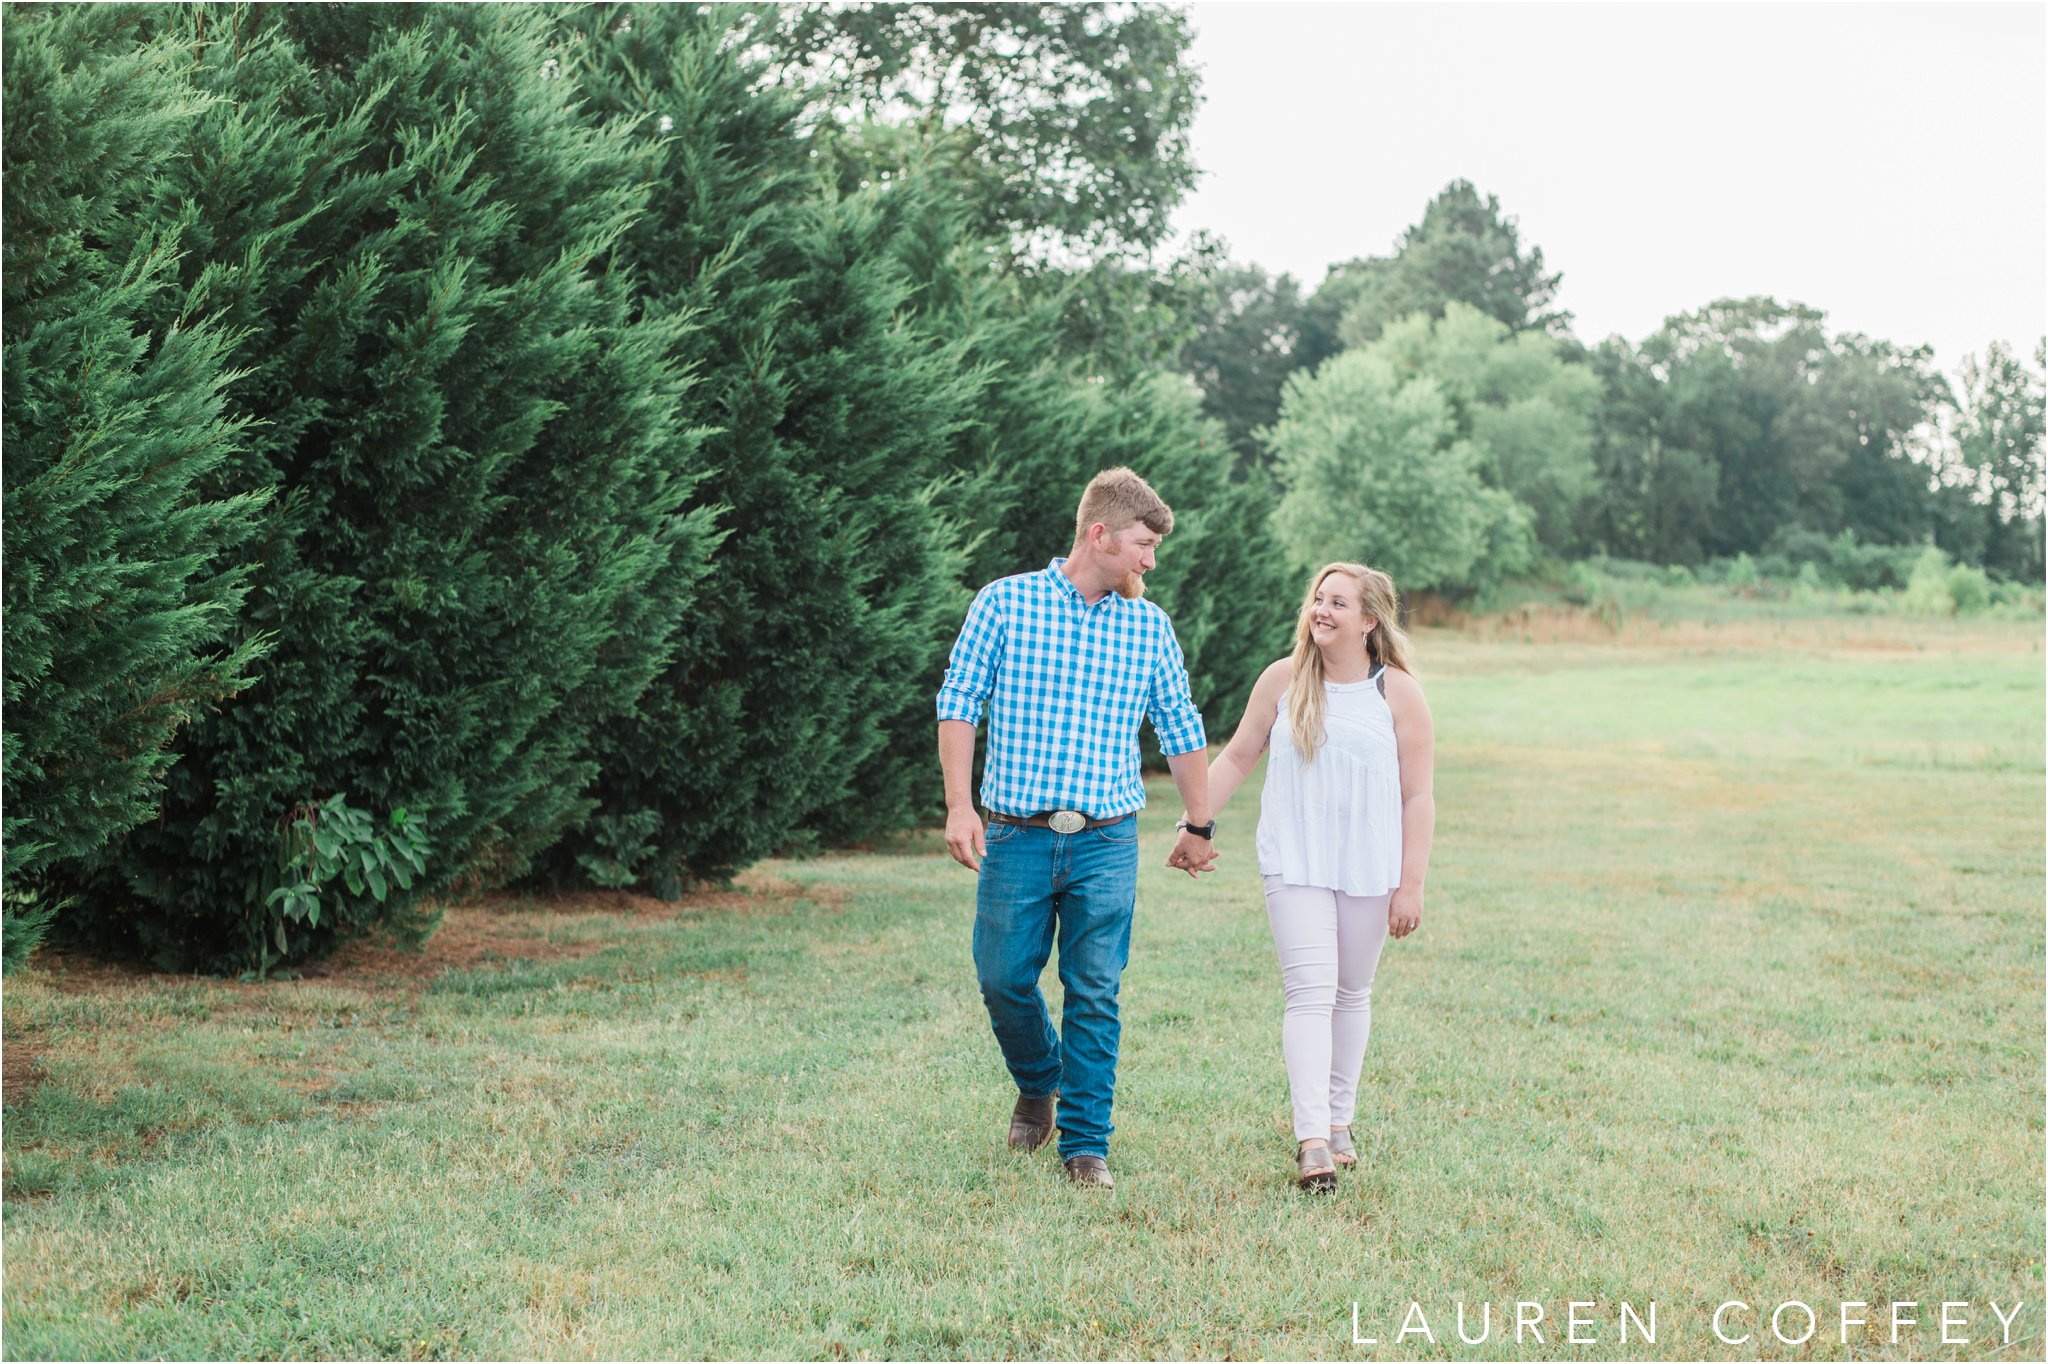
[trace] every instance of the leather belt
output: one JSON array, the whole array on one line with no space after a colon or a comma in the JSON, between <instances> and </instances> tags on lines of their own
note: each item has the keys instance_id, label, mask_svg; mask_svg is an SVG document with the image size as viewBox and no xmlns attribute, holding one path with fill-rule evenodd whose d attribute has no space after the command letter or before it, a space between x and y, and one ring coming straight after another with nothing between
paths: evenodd
<instances>
[{"instance_id":1,"label":"leather belt","mask_svg":"<svg viewBox=\"0 0 2048 1364\"><path fill-rule=\"evenodd\" d=\"M1090 819L1078 811L1060 810L1025 816L1018 816L992 811L987 812L990 821L1029 827L1049 828L1058 833L1070 834L1120 823L1134 816L1127 814L1101 819Z\"/></svg>"}]
</instances>

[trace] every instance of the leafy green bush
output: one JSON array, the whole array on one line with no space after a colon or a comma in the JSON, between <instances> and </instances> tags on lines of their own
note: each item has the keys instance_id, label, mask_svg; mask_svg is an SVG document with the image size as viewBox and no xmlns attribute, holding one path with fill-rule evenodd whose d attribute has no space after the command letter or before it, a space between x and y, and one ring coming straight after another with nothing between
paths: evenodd
<instances>
[{"instance_id":1,"label":"leafy green bush","mask_svg":"<svg viewBox=\"0 0 2048 1364\"><path fill-rule=\"evenodd\" d=\"M1948 594L1957 614L1975 614L1986 610L1993 602L1992 582L1982 568L1959 564L1950 570L1947 583Z\"/></svg>"},{"instance_id":2,"label":"leafy green bush","mask_svg":"<svg viewBox=\"0 0 2048 1364\"><path fill-rule=\"evenodd\" d=\"M1603 586L1602 576L1591 563L1581 561L1568 566L1562 584L1562 595L1566 601L1576 605L1590 605L1600 594Z\"/></svg>"},{"instance_id":3,"label":"leafy green bush","mask_svg":"<svg viewBox=\"0 0 2048 1364\"><path fill-rule=\"evenodd\" d=\"M1668 578L1667 566L1637 560L1601 555L1597 555L1583 562L1605 579L1620 581L1658 581Z\"/></svg>"},{"instance_id":4,"label":"leafy green bush","mask_svg":"<svg viewBox=\"0 0 2048 1364\"><path fill-rule=\"evenodd\" d=\"M1927 546L1917 559L1900 599L1902 608L1909 613L1931 615L1954 615L1958 604L1951 592L1952 573L1948 555L1936 546Z\"/></svg>"},{"instance_id":5,"label":"leafy green bush","mask_svg":"<svg viewBox=\"0 0 2048 1364\"><path fill-rule=\"evenodd\" d=\"M2015 616L2040 615L2048 605L2048 595L2040 585L1998 580L1994 578L1992 584L1994 610Z\"/></svg>"},{"instance_id":6,"label":"leafy green bush","mask_svg":"<svg viewBox=\"0 0 2048 1364\"><path fill-rule=\"evenodd\" d=\"M393 890L410 890L416 877L427 873L429 844L424 826L401 806L392 812L385 828L380 831L367 813L350 807L341 792L324 802L297 807L281 826L277 864L278 884L264 897L265 927L258 933L265 947L254 969L258 975L291 956L290 925L319 930L324 916L328 927L349 937L379 922ZM433 925L430 916L406 915L390 920L403 937L417 938Z\"/></svg>"},{"instance_id":7,"label":"leafy green bush","mask_svg":"<svg viewBox=\"0 0 2048 1364\"><path fill-rule=\"evenodd\" d=\"M1853 530L1844 530L1831 537L1802 526L1788 526L1775 533L1757 562L1764 577L1797 578L1803 566L1812 565L1820 585L1865 591L1903 587L1920 553L1921 545L1887 545L1861 541Z\"/></svg>"}]
</instances>

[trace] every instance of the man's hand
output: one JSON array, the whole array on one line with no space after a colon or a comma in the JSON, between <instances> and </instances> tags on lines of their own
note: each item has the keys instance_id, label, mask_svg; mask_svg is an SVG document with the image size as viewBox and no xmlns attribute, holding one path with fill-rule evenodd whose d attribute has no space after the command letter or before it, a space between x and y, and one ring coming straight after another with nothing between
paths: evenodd
<instances>
[{"instance_id":1,"label":"man's hand","mask_svg":"<svg viewBox=\"0 0 2048 1364\"><path fill-rule=\"evenodd\" d=\"M970 806L949 810L946 827L946 838L948 849L957 862L978 873L981 857L985 855L985 842L984 827L980 817Z\"/></svg>"},{"instance_id":2,"label":"man's hand","mask_svg":"<svg viewBox=\"0 0 2048 1364\"><path fill-rule=\"evenodd\" d=\"M1214 870L1214 865L1219 855L1214 848L1212 841L1182 830L1172 851L1167 860L1167 866L1184 870L1192 877Z\"/></svg>"},{"instance_id":3,"label":"man's hand","mask_svg":"<svg viewBox=\"0 0 2048 1364\"><path fill-rule=\"evenodd\" d=\"M1388 914L1389 934L1396 939L1405 937L1419 925L1423 904L1422 890L1398 886L1391 896Z\"/></svg>"}]
</instances>

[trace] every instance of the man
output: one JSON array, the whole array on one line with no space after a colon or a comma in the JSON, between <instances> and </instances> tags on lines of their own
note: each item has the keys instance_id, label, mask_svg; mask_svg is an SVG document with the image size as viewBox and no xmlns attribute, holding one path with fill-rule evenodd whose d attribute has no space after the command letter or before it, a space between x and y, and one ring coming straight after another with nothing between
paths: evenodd
<instances>
[{"instance_id":1,"label":"man","mask_svg":"<svg viewBox=\"0 0 2048 1364\"><path fill-rule=\"evenodd\" d=\"M1196 876L1214 863L1203 721L1191 699L1184 658L1164 611L1143 599L1143 578L1174 521L1170 508L1129 468L1096 475L1081 498L1072 553L1037 572L1000 579L982 589L966 617L937 700L938 740L948 810L946 842L955 859L979 874L972 954L992 1026L1019 1092L1007 1135L1010 1147L1035 1151L1058 1127L1060 1155L1070 1180L1086 1188L1113 1189L1107 1158L1119 1033L1118 988L1128 956L1137 880L1136 811L1145 805L1137 740L1140 718L1150 718L1189 819L1168 862ZM991 725L981 797L990 818L985 832L969 790L976 729L986 703ZM1057 937L1064 998L1061 1031L1055 1034L1038 981Z\"/></svg>"}]
</instances>

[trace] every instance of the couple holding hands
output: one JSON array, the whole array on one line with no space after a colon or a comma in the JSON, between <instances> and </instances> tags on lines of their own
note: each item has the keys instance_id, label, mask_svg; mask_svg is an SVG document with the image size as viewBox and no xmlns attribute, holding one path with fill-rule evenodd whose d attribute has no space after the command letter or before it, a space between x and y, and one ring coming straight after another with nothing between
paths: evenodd
<instances>
[{"instance_id":1,"label":"couple holding hands","mask_svg":"<svg viewBox=\"0 0 2048 1364\"><path fill-rule=\"evenodd\" d=\"M1350 1132L1369 1027L1369 991L1384 942L1418 926L1434 822L1432 718L1410 665L1391 579L1359 563L1331 563L1312 577L1297 621L1294 652L1267 667L1254 686L1237 732L1212 766L1178 642L1163 610L1143 599L1143 578L1174 521L1171 510L1139 475L1122 468L1101 472L1083 492L1070 556L983 587L967 614L936 701L950 853L979 876L972 954L992 1026L1019 1094L1006 1137L1011 1147L1035 1151L1056 1131L1067 1176L1081 1187L1113 1188L1107 1160L1119 1035L1118 988L1129 951L1138 872L1136 813L1145 803L1137 738L1141 721L1151 721L1185 810L1168 864L1196 876L1214 869L1216 816L1270 747L1255 847L1284 988L1282 1048L1292 1093L1297 1179L1304 1189L1326 1192L1356 1156ZM1038 983L1056 942L1065 1000L1056 1032ZM990 725L979 816L969 790L977 727L986 713Z\"/></svg>"}]
</instances>

